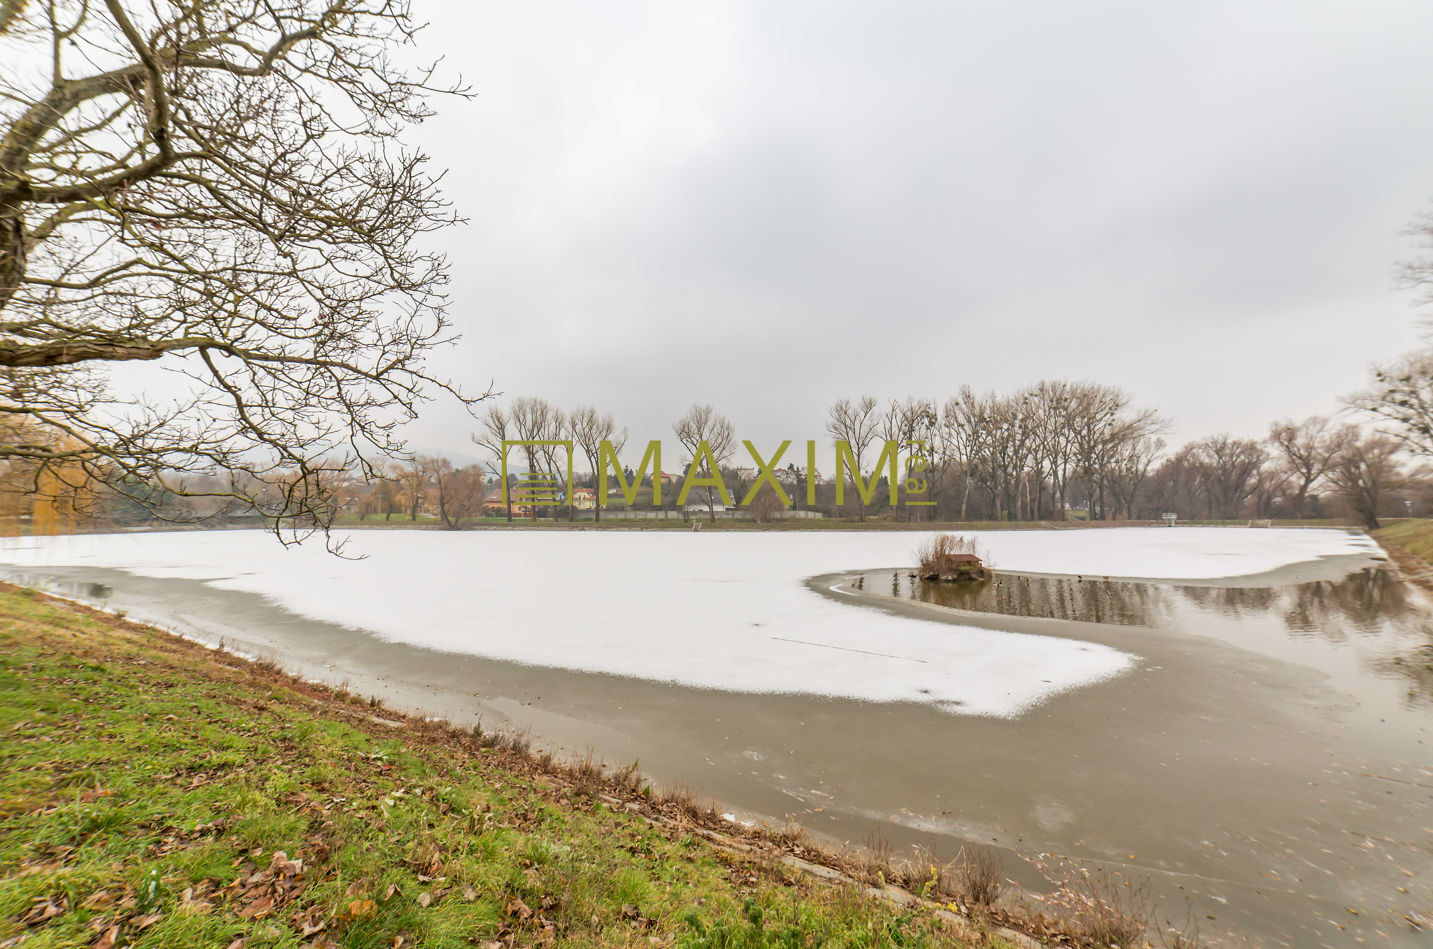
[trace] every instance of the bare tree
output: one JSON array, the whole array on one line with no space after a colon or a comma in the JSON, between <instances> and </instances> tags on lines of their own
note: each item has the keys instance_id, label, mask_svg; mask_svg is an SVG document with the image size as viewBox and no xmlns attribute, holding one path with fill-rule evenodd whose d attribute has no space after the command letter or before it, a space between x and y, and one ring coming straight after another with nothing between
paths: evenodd
<instances>
[{"instance_id":1,"label":"bare tree","mask_svg":"<svg viewBox=\"0 0 1433 949\"><path fill-rule=\"evenodd\" d=\"M415 461L433 487L434 499L443 528L449 530L460 530L464 521L480 513L486 490L482 469L475 465L456 469L448 458L418 455Z\"/></svg>"},{"instance_id":2,"label":"bare tree","mask_svg":"<svg viewBox=\"0 0 1433 949\"><path fill-rule=\"evenodd\" d=\"M1415 301L1418 306L1433 303L1433 253L1400 262L1396 270L1397 279L1402 288L1418 291L1419 295ZM1433 211L1428 211L1418 216L1406 231L1405 236L1411 237L1420 248L1426 251L1433 252Z\"/></svg>"},{"instance_id":3,"label":"bare tree","mask_svg":"<svg viewBox=\"0 0 1433 949\"><path fill-rule=\"evenodd\" d=\"M1051 502L1058 520L1067 520L1066 501L1069 482L1077 460L1075 434L1077 428L1073 421L1073 411L1077 403L1075 385L1065 381L1042 381L1031 388L1030 406L1036 418L1033 433L1035 455L1050 478Z\"/></svg>"},{"instance_id":4,"label":"bare tree","mask_svg":"<svg viewBox=\"0 0 1433 949\"><path fill-rule=\"evenodd\" d=\"M1071 386L1072 399L1068 419L1072 432L1073 448L1076 464L1085 482L1091 506L1091 518L1095 518L1095 503L1100 502L1100 518L1105 516L1103 501L1105 485L1114 458L1129 444L1143 438L1159 435L1167 428L1168 423L1155 409L1136 406L1132 395L1118 387L1093 383L1079 383Z\"/></svg>"},{"instance_id":5,"label":"bare tree","mask_svg":"<svg viewBox=\"0 0 1433 949\"><path fill-rule=\"evenodd\" d=\"M601 448L604 441L609 442L615 454L619 455L625 446L628 436L626 428L617 433L612 413L599 414L592 406L580 406L570 414L568 423L572 439L583 452L593 478L594 493L599 490L601 469L603 465ZM601 508L606 499L598 497L594 511L596 520L600 522Z\"/></svg>"},{"instance_id":6,"label":"bare tree","mask_svg":"<svg viewBox=\"0 0 1433 949\"><path fill-rule=\"evenodd\" d=\"M506 451L505 442L511 439L509 414L501 405L493 404L488 407L481 419L483 427L481 431L470 434L470 440L488 453L487 465L490 472L501 479L505 479L506 475L502 461ZM513 521L511 481L506 479L502 484L501 488L506 501L506 519L509 524Z\"/></svg>"},{"instance_id":7,"label":"bare tree","mask_svg":"<svg viewBox=\"0 0 1433 949\"><path fill-rule=\"evenodd\" d=\"M376 513L383 513L385 521L390 521L393 514L401 511L402 489L399 479L399 467L392 465L385 465L382 471L382 476L374 485L370 496Z\"/></svg>"},{"instance_id":8,"label":"bare tree","mask_svg":"<svg viewBox=\"0 0 1433 949\"><path fill-rule=\"evenodd\" d=\"M1141 489L1146 482L1153 463L1163 452L1166 446L1162 438L1145 436L1123 445L1116 452L1111 464L1109 484L1114 494L1117 509L1122 508L1126 518L1133 519L1136 515Z\"/></svg>"},{"instance_id":9,"label":"bare tree","mask_svg":"<svg viewBox=\"0 0 1433 949\"><path fill-rule=\"evenodd\" d=\"M566 500L570 522L575 519L575 508L572 502L572 486L567 474L572 462L571 447L552 443L569 440L569 427L566 414L555 406L550 405L541 439L548 444L538 445L538 454L545 469L555 481L560 496Z\"/></svg>"},{"instance_id":10,"label":"bare tree","mask_svg":"<svg viewBox=\"0 0 1433 949\"><path fill-rule=\"evenodd\" d=\"M395 466L394 474L401 487L404 500L411 521L416 522L428 493L428 474L415 458L411 463Z\"/></svg>"},{"instance_id":11,"label":"bare tree","mask_svg":"<svg viewBox=\"0 0 1433 949\"><path fill-rule=\"evenodd\" d=\"M1433 455L1433 348L1413 352L1373 368L1374 383L1368 389L1344 399L1349 406L1393 423L1391 434L1401 441L1405 450L1417 455Z\"/></svg>"},{"instance_id":12,"label":"bare tree","mask_svg":"<svg viewBox=\"0 0 1433 949\"><path fill-rule=\"evenodd\" d=\"M765 524L769 522L784 510L784 506L773 490L769 485L764 485L748 507L752 519L759 524Z\"/></svg>"},{"instance_id":13,"label":"bare tree","mask_svg":"<svg viewBox=\"0 0 1433 949\"><path fill-rule=\"evenodd\" d=\"M847 398L838 399L828 410L827 434L836 442L845 441L850 448L858 470L854 473L861 478L865 476L864 461L865 453L876 436L880 419L876 412L878 404L876 399L870 396L863 396L854 402ZM864 523L864 499L857 490L858 520ZM837 477L845 477L841 472L837 472Z\"/></svg>"},{"instance_id":14,"label":"bare tree","mask_svg":"<svg viewBox=\"0 0 1433 949\"><path fill-rule=\"evenodd\" d=\"M167 496L214 496L257 507L294 525L327 528L332 516L324 474L356 468L369 477L383 458L404 451L398 428L437 389L474 404L425 368L432 347L451 340L445 308L446 261L416 240L456 220L425 168L425 158L398 142L404 128L431 115L424 98L433 88L431 68L405 73L394 53L418 32L404 0L371 5L323 0L59 0L6 7L0 79L0 419L0 458L52 472L73 466L106 485L146 485L133 499L142 505L157 484ZM187 377L188 390L173 400L136 401L108 391L105 368L126 361L156 361ZM43 57L44 68L20 68Z\"/></svg>"},{"instance_id":15,"label":"bare tree","mask_svg":"<svg viewBox=\"0 0 1433 949\"><path fill-rule=\"evenodd\" d=\"M1279 506L1290 507L1294 504L1293 495L1297 492L1295 472L1283 458L1273 458L1256 473L1254 488L1250 495L1253 517L1258 518L1272 517Z\"/></svg>"},{"instance_id":16,"label":"bare tree","mask_svg":"<svg viewBox=\"0 0 1433 949\"><path fill-rule=\"evenodd\" d=\"M933 401L909 396L901 402L891 398L887 410L880 416L879 435L883 440L896 443L898 452L905 451L905 463L899 467L903 477L910 473L919 449L914 443L918 441L926 443L925 453L919 456L925 459L929 470L929 458L934 431L938 424L938 412ZM907 520L910 520L910 510L907 506Z\"/></svg>"},{"instance_id":17,"label":"bare tree","mask_svg":"<svg viewBox=\"0 0 1433 949\"><path fill-rule=\"evenodd\" d=\"M1227 434L1220 434L1196 442L1191 445L1215 518L1237 519L1244 503L1258 486L1258 474L1268 459L1268 453L1259 443L1249 439L1239 439Z\"/></svg>"},{"instance_id":18,"label":"bare tree","mask_svg":"<svg viewBox=\"0 0 1433 949\"><path fill-rule=\"evenodd\" d=\"M1291 502L1296 517L1302 519L1309 490L1334 467L1341 452L1356 432L1348 427L1334 428L1329 417L1314 416L1297 423L1290 419L1273 423L1267 442L1283 460L1289 471L1293 487Z\"/></svg>"},{"instance_id":19,"label":"bare tree","mask_svg":"<svg viewBox=\"0 0 1433 949\"><path fill-rule=\"evenodd\" d=\"M1370 433L1350 438L1341 451L1337 463L1328 471L1328 478L1338 492L1361 518L1368 530L1376 530L1381 526L1378 517L1380 505L1386 493L1403 486L1406 482L1398 456L1403 447L1399 440L1383 433Z\"/></svg>"},{"instance_id":20,"label":"bare tree","mask_svg":"<svg viewBox=\"0 0 1433 949\"><path fill-rule=\"evenodd\" d=\"M735 447L735 429L726 417L715 412L711 405L701 405L693 404L686 414L673 425L674 434L695 463L700 457L699 475L704 478L719 477L721 467L733 454ZM708 488L705 492L711 522L715 523L714 498L712 490ZM706 443L710 452L710 460L698 450L702 442Z\"/></svg>"},{"instance_id":21,"label":"bare tree","mask_svg":"<svg viewBox=\"0 0 1433 949\"><path fill-rule=\"evenodd\" d=\"M959 520L966 520L972 480L984 455L985 430L977 421L984 413L982 402L968 386L962 386L957 395L948 399L943 408L941 422L941 447L949 465L959 468L962 476L962 485Z\"/></svg>"},{"instance_id":22,"label":"bare tree","mask_svg":"<svg viewBox=\"0 0 1433 949\"><path fill-rule=\"evenodd\" d=\"M534 443L550 437L555 407L544 399L535 397L521 397L513 401L509 416L513 430L514 440L520 440L526 443L521 446L529 475L546 474L551 472L541 470L545 456L542 448ZM534 516L539 505L533 504Z\"/></svg>"}]
</instances>

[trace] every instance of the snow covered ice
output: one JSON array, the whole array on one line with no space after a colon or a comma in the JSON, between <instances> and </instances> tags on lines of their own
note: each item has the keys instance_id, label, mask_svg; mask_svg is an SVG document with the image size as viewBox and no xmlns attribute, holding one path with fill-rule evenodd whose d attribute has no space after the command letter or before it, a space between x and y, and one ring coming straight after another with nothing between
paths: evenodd
<instances>
[{"instance_id":1,"label":"snow covered ice","mask_svg":"<svg viewBox=\"0 0 1433 949\"><path fill-rule=\"evenodd\" d=\"M963 714L1012 717L1056 694L1122 674L1138 657L1077 639L993 631L892 615L817 595L803 582L814 575L908 565L925 535L917 532L441 531L341 531L355 560L335 558L317 542L288 550L260 531L175 532L8 539L0 549L0 561L24 568L71 566L110 567L146 577L191 579L257 594L296 613L371 633L385 640L521 663L656 680L726 691L825 695L879 702L915 701ZM987 532L979 536L999 570L1160 579L1199 579L1251 575L1326 556L1370 552L1372 540L1338 530L1127 529Z\"/></svg>"}]
</instances>

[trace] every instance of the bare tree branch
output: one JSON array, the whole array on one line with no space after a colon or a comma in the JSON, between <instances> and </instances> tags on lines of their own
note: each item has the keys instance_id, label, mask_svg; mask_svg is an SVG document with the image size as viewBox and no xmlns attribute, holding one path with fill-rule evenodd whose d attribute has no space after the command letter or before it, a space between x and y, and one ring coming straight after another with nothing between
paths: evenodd
<instances>
[{"instance_id":1,"label":"bare tree branch","mask_svg":"<svg viewBox=\"0 0 1433 949\"><path fill-rule=\"evenodd\" d=\"M31 466L78 465L85 478L140 494L214 497L324 530L335 511L326 485L337 472L354 468L376 478L385 459L405 453L398 428L438 393L477 403L426 369L430 352L454 340L446 313L447 260L418 246L419 237L458 222L420 155L401 145L403 129L431 114L424 98L434 92L467 93L432 85L432 68L405 71L394 64L393 50L413 42L418 29L404 0L156 0L144 5L122 0L57 0L0 8L0 55L49 60L50 69L0 72L0 463ZM138 401L109 392L104 366L153 360L186 381L186 390L167 402Z\"/></svg>"}]
</instances>

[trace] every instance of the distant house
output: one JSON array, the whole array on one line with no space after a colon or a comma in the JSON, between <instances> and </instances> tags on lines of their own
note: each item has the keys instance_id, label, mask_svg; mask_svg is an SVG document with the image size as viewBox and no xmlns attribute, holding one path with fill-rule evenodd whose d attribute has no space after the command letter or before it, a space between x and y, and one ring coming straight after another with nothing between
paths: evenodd
<instances>
[{"instance_id":1,"label":"distant house","mask_svg":"<svg viewBox=\"0 0 1433 949\"><path fill-rule=\"evenodd\" d=\"M701 487L695 487L689 493L683 509L685 513L704 513L713 512L720 513L728 510L719 493L715 488Z\"/></svg>"},{"instance_id":2,"label":"distant house","mask_svg":"<svg viewBox=\"0 0 1433 949\"><path fill-rule=\"evenodd\" d=\"M577 487L572 490L573 507L577 510L593 510L596 506L596 492L593 488Z\"/></svg>"},{"instance_id":3,"label":"distant house","mask_svg":"<svg viewBox=\"0 0 1433 949\"><path fill-rule=\"evenodd\" d=\"M485 516L506 516L508 507L503 500L501 483L491 487L483 502L483 512ZM532 517L532 509L530 505L516 503L512 503L512 516L517 517Z\"/></svg>"},{"instance_id":4,"label":"distant house","mask_svg":"<svg viewBox=\"0 0 1433 949\"><path fill-rule=\"evenodd\" d=\"M664 471L659 471L658 475L661 483L665 485L673 484L680 477L677 475L671 474Z\"/></svg>"}]
</instances>

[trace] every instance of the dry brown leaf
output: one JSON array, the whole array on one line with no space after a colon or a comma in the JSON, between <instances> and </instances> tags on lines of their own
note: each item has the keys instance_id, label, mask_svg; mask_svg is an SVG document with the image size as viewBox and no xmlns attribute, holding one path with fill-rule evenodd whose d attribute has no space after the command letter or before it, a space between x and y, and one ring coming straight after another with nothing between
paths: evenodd
<instances>
[{"instance_id":1,"label":"dry brown leaf","mask_svg":"<svg viewBox=\"0 0 1433 949\"><path fill-rule=\"evenodd\" d=\"M92 945L91 949L113 949L119 937L119 926L112 926L99 937Z\"/></svg>"},{"instance_id":2,"label":"dry brown leaf","mask_svg":"<svg viewBox=\"0 0 1433 949\"><path fill-rule=\"evenodd\" d=\"M514 897L508 903L505 909L506 915L511 916L518 916L524 920L531 918L533 914L532 911L520 898Z\"/></svg>"},{"instance_id":3,"label":"dry brown leaf","mask_svg":"<svg viewBox=\"0 0 1433 949\"><path fill-rule=\"evenodd\" d=\"M365 899L358 899L350 902L341 915L342 919L349 920L363 918L372 915L376 912L376 904L373 900Z\"/></svg>"},{"instance_id":4,"label":"dry brown leaf","mask_svg":"<svg viewBox=\"0 0 1433 949\"><path fill-rule=\"evenodd\" d=\"M418 896L417 901L421 907L426 908L431 904L432 899L429 893L423 892Z\"/></svg>"},{"instance_id":5,"label":"dry brown leaf","mask_svg":"<svg viewBox=\"0 0 1433 949\"><path fill-rule=\"evenodd\" d=\"M64 913L68 908L68 899L62 896L58 901L50 897L34 897L32 908L22 916L20 921L28 926L38 925Z\"/></svg>"},{"instance_id":6,"label":"dry brown leaf","mask_svg":"<svg viewBox=\"0 0 1433 949\"><path fill-rule=\"evenodd\" d=\"M294 915L294 923L300 928L302 936L306 938L322 931L326 928L325 911L323 907L314 906L305 913Z\"/></svg>"},{"instance_id":7,"label":"dry brown leaf","mask_svg":"<svg viewBox=\"0 0 1433 949\"><path fill-rule=\"evenodd\" d=\"M252 903L239 911L238 915L243 918L253 919L261 917L269 912L273 909L274 903L273 898L267 896Z\"/></svg>"},{"instance_id":8,"label":"dry brown leaf","mask_svg":"<svg viewBox=\"0 0 1433 949\"><path fill-rule=\"evenodd\" d=\"M303 871L302 859L290 860L284 851L275 851L272 856L270 867L270 871L285 877L301 875Z\"/></svg>"},{"instance_id":9,"label":"dry brown leaf","mask_svg":"<svg viewBox=\"0 0 1433 949\"><path fill-rule=\"evenodd\" d=\"M145 929L153 925L162 919L164 914L161 912L156 912L151 914L145 915L132 920L132 924L136 929L141 930Z\"/></svg>"},{"instance_id":10,"label":"dry brown leaf","mask_svg":"<svg viewBox=\"0 0 1433 949\"><path fill-rule=\"evenodd\" d=\"M393 897L399 890L398 886L395 882L388 887L383 898L385 902Z\"/></svg>"},{"instance_id":11,"label":"dry brown leaf","mask_svg":"<svg viewBox=\"0 0 1433 949\"><path fill-rule=\"evenodd\" d=\"M470 901L476 899L477 893L476 889L470 885L466 885L463 889L463 893L465 900Z\"/></svg>"}]
</instances>

